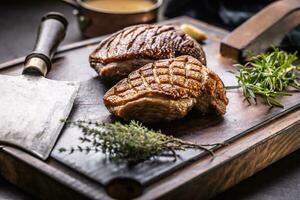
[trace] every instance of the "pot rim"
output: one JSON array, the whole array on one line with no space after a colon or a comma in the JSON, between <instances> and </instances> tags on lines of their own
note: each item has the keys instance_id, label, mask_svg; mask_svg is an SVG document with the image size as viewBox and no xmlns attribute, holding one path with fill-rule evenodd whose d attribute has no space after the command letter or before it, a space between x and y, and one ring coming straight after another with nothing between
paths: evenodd
<instances>
[{"instance_id":1,"label":"pot rim","mask_svg":"<svg viewBox=\"0 0 300 200\"><path fill-rule=\"evenodd\" d=\"M105 10L98 9L94 9L91 7L86 6L83 0L74 0L78 5L79 6L78 9L83 9L92 11L97 13L110 14L122 15L135 14L141 14L148 13L157 9L160 8L163 2L163 0L156 0L156 2L153 7L146 10L133 12L120 12Z\"/></svg>"}]
</instances>

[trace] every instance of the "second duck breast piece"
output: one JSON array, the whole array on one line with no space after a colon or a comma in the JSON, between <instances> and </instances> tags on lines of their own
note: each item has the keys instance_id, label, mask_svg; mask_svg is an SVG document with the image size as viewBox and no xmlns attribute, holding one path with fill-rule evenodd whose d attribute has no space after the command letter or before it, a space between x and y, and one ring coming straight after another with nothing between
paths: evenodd
<instances>
[{"instance_id":1,"label":"second duck breast piece","mask_svg":"<svg viewBox=\"0 0 300 200\"><path fill-rule=\"evenodd\" d=\"M193 107L204 114L210 110L220 115L225 113L228 102L223 83L216 73L207 68L198 60L190 56L181 56L176 58L161 60L148 64L137 70L129 74L128 78L123 79L108 91L104 97L104 103L111 112L116 115L127 120L133 119L148 123L163 121L168 121L184 117Z\"/></svg>"},{"instance_id":2,"label":"second duck breast piece","mask_svg":"<svg viewBox=\"0 0 300 200\"><path fill-rule=\"evenodd\" d=\"M95 50L91 54L89 60L91 65L100 75L102 77L109 80L119 80L126 77L131 72L139 68L148 63L150 63L160 59L172 58L183 55L190 55L197 59L204 65L206 65L205 55L200 44L186 34L178 27L167 25L138 25L129 27L117 32L101 42Z\"/></svg>"}]
</instances>

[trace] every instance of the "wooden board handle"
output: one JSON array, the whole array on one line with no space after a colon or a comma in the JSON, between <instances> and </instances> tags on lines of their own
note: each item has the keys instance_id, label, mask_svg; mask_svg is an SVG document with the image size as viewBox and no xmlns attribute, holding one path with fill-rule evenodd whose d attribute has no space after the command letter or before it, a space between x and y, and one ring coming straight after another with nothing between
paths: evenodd
<instances>
[{"instance_id":1,"label":"wooden board handle","mask_svg":"<svg viewBox=\"0 0 300 200\"><path fill-rule=\"evenodd\" d=\"M271 46L278 46L286 34L298 25L300 24L300 0L280 0L282 1L277 1L268 6L247 21L237 28L230 34L222 40L220 48L220 52L222 56L231 58L235 60L240 61L247 56L248 51L252 51L254 53L260 53L265 51Z\"/></svg>"},{"instance_id":2,"label":"wooden board handle","mask_svg":"<svg viewBox=\"0 0 300 200\"><path fill-rule=\"evenodd\" d=\"M143 191L144 188L143 187L139 182L131 178L122 177L118 177L116 178L115 178L110 181L105 185L105 189L108 195L113 198L118 199L132 199L137 197L141 195Z\"/></svg>"},{"instance_id":3,"label":"wooden board handle","mask_svg":"<svg viewBox=\"0 0 300 200\"><path fill-rule=\"evenodd\" d=\"M55 12L50 12L45 15L42 19L41 23L39 27L38 34L34 49L25 59L25 66L22 74L36 74L44 76L50 71L51 67L51 60L58 46L64 38L65 36L68 23L66 19L62 14Z\"/></svg>"}]
</instances>

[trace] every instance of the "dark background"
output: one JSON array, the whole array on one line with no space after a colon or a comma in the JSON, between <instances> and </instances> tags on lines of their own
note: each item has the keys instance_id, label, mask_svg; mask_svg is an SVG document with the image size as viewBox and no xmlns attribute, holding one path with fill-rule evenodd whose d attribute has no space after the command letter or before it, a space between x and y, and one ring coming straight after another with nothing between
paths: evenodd
<instances>
[{"instance_id":1,"label":"dark background","mask_svg":"<svg viewBox=\"0 0 300 200\"><path fill-rule=\"evenodd\" d=\"M72 8L56 0L49 1L41 0L1 0L0 9L0 63L22 56L31 51L35 38L38 24L42 15L49 11L55 11L62 12L68 18L69 26L67 36L63 43L66 44L78 41L84 39L81 36L74 17L72 13ZM219 195L216 199L231 199L280 200L296 200L300 199L300 150L299 150L290 155L242 182L233 188ZM32 197L8 183L0 177L0 200L23 200L32 199ZM170 17L176 16L182 14L186 14L205 20L200 14L185 8L179 4L177 0L174 0L175 4L169 4L166 14ZM232 29L236 25L226 26L222 21L210 21L213 18L210 18L209 22L222 26L228 29ZM188 0L189 4L195 3L195 1ZM161 15L160 19L166 18ZM217 1L211 0L215 4ZM197 10L201 9L201 5ZM199 6L199 0L197 0Z\"/></svg>"}]
</instances>

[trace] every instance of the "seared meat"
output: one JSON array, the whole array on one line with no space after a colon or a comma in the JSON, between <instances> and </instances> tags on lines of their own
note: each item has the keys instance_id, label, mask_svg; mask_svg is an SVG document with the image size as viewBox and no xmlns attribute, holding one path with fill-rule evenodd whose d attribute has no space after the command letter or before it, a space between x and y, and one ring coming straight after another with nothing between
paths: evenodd
<instances>
[{"instance_id":1,"label":"seared meat","mask_svg":"<svg viewBox=\"0 0 300 200\"><path fill-rule=\"evenodd\" d=\"M111 80L119 80L127 76L131 72L143 66L148 63L154 62L156 60L176 57L182 55L190 55L199 60L204 65L206 65L205 55L200 44L183 32L178 27L167 25L136 25L124 29L114 34L102 41L96 49L90 54L90 65L104 78Z\"/></svg>"},{"instance_id":2,"label":"seared meat","mask_svg":"<svg viewBox=\"0 0 300 200\"><path fill-rule=\"evenodd\" d=\"M168 121L184 117L193 107L203 113L205 113L211 109L221 116L225 113L228 102L223 83L216 73L207 68L198 60L190 56L180 56L180 57L156 61L148 64L129 74L128 78L123 79L108 91L104 96L104 103L109 110L114 114L127 120L135 119L144 122L149 123L161 121Z\"/></svg>"}]
</instances>

